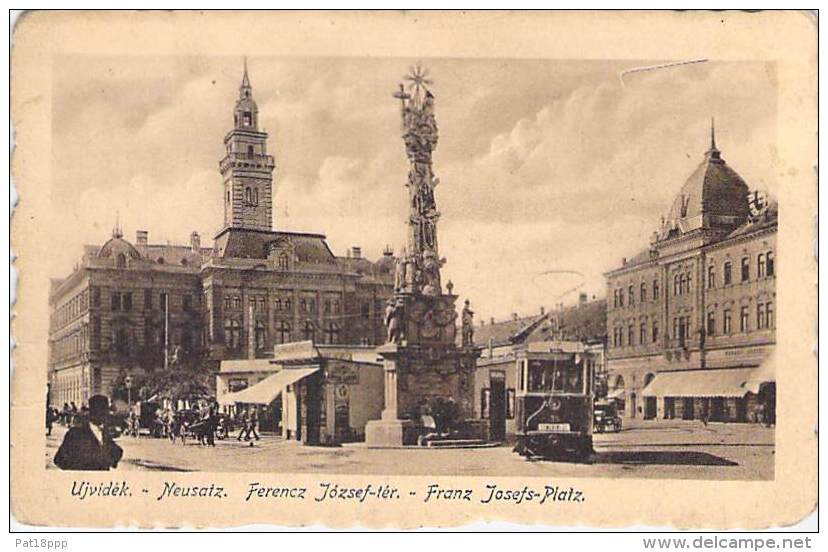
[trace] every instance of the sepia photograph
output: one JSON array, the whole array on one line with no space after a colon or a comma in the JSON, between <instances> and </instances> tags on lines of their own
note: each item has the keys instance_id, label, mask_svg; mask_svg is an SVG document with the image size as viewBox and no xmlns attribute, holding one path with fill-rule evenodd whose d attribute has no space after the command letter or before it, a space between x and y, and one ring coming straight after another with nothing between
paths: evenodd
<instances>
[{"instance_id":1,"label":"sepia photograph","mask_svg":"<svg viewBox=\"0 0 828 552\"><path fill-rule=\"evenodd\" d=\"M770 57L729 55L705 47L658 55L642 47L577 57L549 48L544 55L517 55L507 47L471 54L447 40L439 51L405 45L405 40L447 35L439 13L421 14L422 22L404 13L309 13L320 48L293 51L258 45L268 20L303 37L301 13L263 13L248 41L233 45L233 32L259 15L235 11L225 23L214 13L40 12L20 22L12 72L13 119L19 138L12 169L20 200L11 224L21 298L15 310L19 352L12 390L12 442L25 416L27 468L61 483L54 492L72 503L134 492L149 501L220 498L331 501L347 492L336 476L367 482L347 491L372 500L493 503L518 497L499 477L521 490L520 501L573 503L605 500L584 487L652 481L651 490L683 481L781 484L779 457L790 453L794 416L815 415L815 394L787 419L779 403L815 382L816 311L809 307L786 319L776 314L816 299L815 289L796 288L797 277L815 282L814 235L815 178L784 160L790 147L815 162L815 128L792 135L786 59ZM517 12L444 13L468 32L485 26L532 29L539 19L558 29L578 16L584 30L603 17L644 29L649 15L674 23L689 35L722 21L752 37L745 13L546 13L525 24ZM387 52L378 32L373 50L334 53L325 48L323 23L348 33L365 20L380 24L404 44ZM112 49L101 46L126 27L146 38L168 23L187 39L144 49L119 38ZM79 42L48 53L49 63L34 63L33 39L54 25ZM789 30L808 23L806 14L755 14L761 23ZM798 108L815 118L815 90L797 80ZM207 50L195 36L202 23L226 35ZM797 462L816 477L814 435ZM24 103L42 84L22 83L33 71L44 72L45 95ZM286 483L292 476L315 481L303 491ZM226 474L240 485L203 483ZM792 193L798 176L814 188ZM396 477L419 477L409 491ZM398 485L372 483L364 478L385 477ZM462 485L459 478L476 478L489 484ZM816 51L792 51L806 63ZM118 521L95 509L102 524ZM83 38L85 23L101 31ZM36 135L48 146L37 154Z\"/></svg>"}]
</instances>

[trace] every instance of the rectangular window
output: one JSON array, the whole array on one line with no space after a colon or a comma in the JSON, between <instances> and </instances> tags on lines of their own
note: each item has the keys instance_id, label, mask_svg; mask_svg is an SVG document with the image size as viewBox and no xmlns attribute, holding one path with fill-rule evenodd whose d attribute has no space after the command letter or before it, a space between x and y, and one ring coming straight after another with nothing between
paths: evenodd
<instances>
[{"instance_id":1,"label":"rectangular window","mask_svg":"<svg viewBox=\"0 0 828 552\"><path fill-rule=\"evenodd\" d=\"M724 334L729 335L732 331L732 327L731 310L726 308L723 312L723 327L722 329Z\"/></svg>"},{"instance_id":2,"label":"rectangular window","mask_svg":"<svg viewBox=\"0 0 828 552\"><path fill-rule=\"evenodd\" d=\"M768 251L766 254L766 273L768 277L774 276L774 255L773 251Z\"/></svg>"},{"instance_id":3,"label":"rectangular window","mask_svg":"<svg viewBox=\"0 0 828 552\"><path fill-rule=\"evenodd\" d=\"M762 303L758 303L756 310L756 326L758 330L764 329L766 327L765 320L765 305Z\"/></svg>"},{"instance_id":4,"label":"rectangular window","mask_svg":"<svg viewBox=\"0 0 828 552\"><path fill-rule=\"evenodd\" d=\"M653 299L658 301L660 292L658 280L654 280L653 283Z\"/></svg>"},{"instance_id":5,"label":"rectangular window","mask_svg":"<svg viewBox=\"0 0 828 552\"><path fill-rule=\"evenodd\" d=\"M516 394L515 389L509 388L511 389L507 389L507 410L506 415L507 419L514 419L515 415L515 398Z\"/></svg>"},{"instance_id":6,"label":"rectangular window","mask_svg":"<svg viewBox=\"0 0 828 552\"><path fill-rule=\"evenodd\" d=\"M132 292L128 292L123 294L123 303L122 301L123 310L128 311L132 309Z\"/></svg>"},{"instance_id":7,"label":"rectangular window","mask_svg":"<svg viewBox=\"0 0 828 552\"><path fill-rule=\"evenodd\" d=\"M764 252L757 255L757 278L762 278L766 276L766 265Z\"/></svg>"},{"instance_id":8,"label":"rectangular window","mask_svg":"<svg viewBox=\"0 0 828 552\"><path fill-rule=\"evenodd\" d=\"M658 341L659 337L659 328L658 323L659 322L653 321L652 326L652 342L655 343Z\"/></svg>"},{"instance_id":9,"label":"rectangular window","mask_svg":"<svg viewBox=\"0 0 828 552\"><path fill-rule=\"evenodd\" d=\"M620 291L619 289L619 306L622 307L624 306L624 292L622 288Z\"/></svg>"},{"instance_id":10,"label":"rectangular window","mask_svg":"<svg viewBox=\"0 0 828 552\"><path fill-rule=\"evenodd\" d=\"M644 345L646 342L647 334L647 330L646 323L640 323L639 334L639 344Z\"/></svg>"},{"instance_id":11,"label":"rectangular window","mask_svg":"<svg viewBox=\"0 0 828 552\"><path fill-rule=\"evenodd\" d=\"M639 292L640 296L640 300L642 303L646 302L647 298L646 299L647 293L646 285L645 283L641 283Z\"/></svg>"},{"instance_id":12,"label":"rectangular window","mask_svg":"<svg viewBox=\"0 0 828 552\"><path fill-rule=\"evenodd\" d=\"M481 391L481 419L488 419L490 415L490 388L483 388Z\"/></svg>"},{"instance_id":13,"label":"rectangular window","mask_svg":"<svg viewBox=\"0 0 828 552\"><path fill-rule=\"evenodd\" d=\"M618 308L618 289L614 290L613 305L614 308Z\"/></svg>"},{"instance_id":14,"label":"rectangular window","mask_svg":"<svg viewBox=\"0 0 828 552\"><path fill-rule=\"evenodd\" d=\"M707 315L706 334L709 336L714 336L716 332L716 320L714 311L710 311Z\"/></svg>"},{"instance_id":15,"label":"rectangular window","mask_svg":"<svg viewBox=\"0 0 828 552\"><path fill-rule=\"evenodd\" d=\"M627 329L627 332L628 346L634 346L634 326L630 325L629 325Z\"/></svg>"},{"instance_id":16,"label":"rectangular window","mask_svg":"<svg viewBox=\"0 0 828 552\"><path fill-rule=\"evenodd\" d=\"M631 306L635 304L634 286L630 285L628 288L629 301L629 305Z\"/></svg>"},{"instance_id":17,"label":"rectangular window","mask_svg":"<svg viewBox=\"0 0 828 552\"><path fill-rule=\"evenodd\" d=\"M113 311L117 311L121 309L121 297L120 293L115 292L117 293L112 293L111 298L111 310Z\"/></svg>"},{"instance_id":18,"label":"rectangular window","mask_svg":"<svg viewBox=\"0 0 828 552\"><path fill-rule=\"evenodd\" d=\"M773 306L773 302L767 302L765 307L766 327L768 328L772 328L775 326Z\"/></svg>"},{"instance_id":19,"label":"rectangular window","mask_svg":"<svg viewBox=\"0 0 828 552\"><path fill-rule=\"evenodd\" d=\"M724 263L723 274L723 281L726 286L732 284L732 265L729 261Z\"/></svg>"},{"instance_id":20,"label":"rectangular window","mask_svg":"<svg viewBox=\"0 0 828 552\"><path fill-rule=\"evenodd\" d=\"M232 298L229 296L225 296L224 301L224 308L228 310L232 308Z\"/></svg>"},{"instance_id":21,"label":"rectangular window","mask_svg":"<svg viewBox=\"0 0 828 552\"><path fill-rule=\"evenodd\" d=\"M747 332L749 329L749 310L747 306L742 306L740 310L740 332Z\"/></svg>"},{"instance_id":22,"label":"rectangular window","mask_svg":"<svg viewBox=\"0 0 828 552\"><path fill-rule=\"evenodd\" d=\"M750 278L750 274L749 257L743 257L741 260L741 282L747 282Z\"/></svg>"},{"instance_id":23,"label":"rectangular window","mask_svg":"<svg viewBox=\"0 0 828 552\"><path fill-rule=\"evenodd\" d=\"M707 280L707 286L709 290L715 288L715 266L712 265L708 267Z\"/></svg>"},{"instance_id":24,"label":"rectangular window","mask_svg":"<svg viewBox=\"0 0 828 552\"><path fill-rule=\"evenodd\" d=\"M152 291L151 289L148 289L144 290L144 309L147 310L151 310L152 308Z\"/></svg>"}]
</instances>

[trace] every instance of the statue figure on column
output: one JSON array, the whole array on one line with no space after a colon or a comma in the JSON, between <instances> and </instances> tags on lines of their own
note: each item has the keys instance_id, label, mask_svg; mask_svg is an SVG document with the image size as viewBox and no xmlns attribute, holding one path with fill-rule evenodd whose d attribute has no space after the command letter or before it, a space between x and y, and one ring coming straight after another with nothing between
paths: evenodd
<instances>
[{"instance_id":1,"label":"statue figure on column","mask_svg":"<svg viewBox=\"0 0 828 552\"><path fill-rule=\"evenodd\" d=\"M472 346L474 343L473 339L474 337L474 330L473 319L474 313L470 308L470 302L467 298L464 303L464 307L462 311L461 323L462 325L462 346Z\"/></svg>"},{"instance_id":2,"label":"statue figure on column","mask_svg":"<svg viewBox=\"0 0 828 552\"><path fill-rule=\"evenodd\" d=\"M392 298L387 302L384 321L387 328L387 343L400 343L403 338L403 310L404 306L402 300L396 300Z\"/></svg>"}]
</instances>

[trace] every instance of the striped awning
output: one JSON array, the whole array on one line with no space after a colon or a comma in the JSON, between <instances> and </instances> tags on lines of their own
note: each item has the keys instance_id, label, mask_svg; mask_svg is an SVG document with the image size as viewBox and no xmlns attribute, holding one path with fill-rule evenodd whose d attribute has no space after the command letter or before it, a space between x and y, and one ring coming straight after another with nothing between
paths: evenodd
<instances>
[{"instance_id":1,"label":"striped awning","mask_svg":"<svg viewBox=\"0 0 828 552\"><path fill-rule=\"evenodd\" d=\"M754 378L757 368L737 368L735 369L718 369L666 372L660 372L655 377L642 391L642 396L648 397L744 397L752 388L748 385Z\"/></svg>"}]
</instances>

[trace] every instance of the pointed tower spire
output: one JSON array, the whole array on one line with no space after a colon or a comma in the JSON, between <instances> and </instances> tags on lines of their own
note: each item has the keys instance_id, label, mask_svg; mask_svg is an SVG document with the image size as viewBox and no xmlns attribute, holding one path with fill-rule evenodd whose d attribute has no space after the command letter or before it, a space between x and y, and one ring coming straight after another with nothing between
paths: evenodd
<instances>
[{"instance_id":1,"label":"pointed tower spire","mask_svg":"<svg viewBox=\"0 0 828 552\"><path fill-rule=\"evenodd\" d=\"M244 68L242 81L240 87L240 98L249 98L252 93L252 87L249 80L248 71L247 58L245 55L243 65Z\"/></svg>"},{"instance_id":2,"label":"pointed tower spire","mask_svg":"<svg viewBox=\"0 0 828 552\"><path fill-rule=\"evenodd\" d=\"M112 231L112 237L117 239L118 238L122 238L123 234L122 230L120 226L120 222L119 211L116 211L116 219L115 224Z\"/></svg>"},{"instance_id":3,"label":"pointed tower spire","mask_svg":"<svg viewBox=\"0 0 828 552\"><path fill-rule=\"evenodd\" d=\"M711 158L716 159L720 159L720 152L717 148L715 140L715 119L711 116L711 125L710 148L707 152Z\"/></svg>"}]
</instances>

